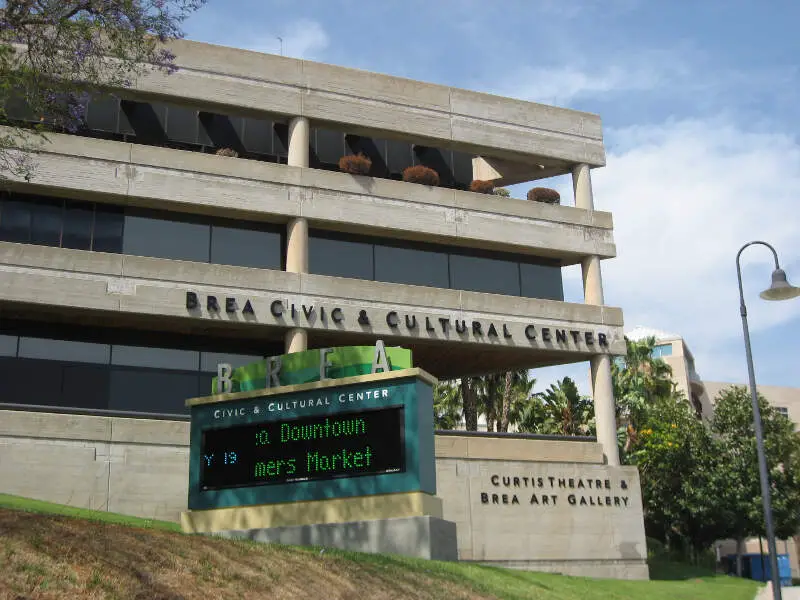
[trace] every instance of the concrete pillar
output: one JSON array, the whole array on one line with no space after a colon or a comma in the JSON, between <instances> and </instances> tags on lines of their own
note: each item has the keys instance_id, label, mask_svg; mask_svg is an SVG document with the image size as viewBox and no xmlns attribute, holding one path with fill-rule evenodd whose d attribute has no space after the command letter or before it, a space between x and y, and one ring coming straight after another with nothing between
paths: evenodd
<instances>
[{"instance_id":1,"label":"concrete pillar","mask_svg":"<svg viewBox=\"0 0 800 600\"><path fill-rule=\"evenodd\" d=\"M307 219L300 217L291 220L287 226L286 272L308 273L308 224ZM288 165L298 167L309 167L309 137L310 129L309 120L304 117L294 117L289 124ZM302 351L307 349L307 330L300 328L292 328L285 334L285 352L290 353Z\"/></svg>"},{"instance_id":2,"label":"concrete pillar","mask_svg":"<svg viewBox=\"0 0 800 600\"><path fill-rule=\"evenodd\" d=\"M616 432L615 402L613 395L613 385L611 375L611 359L609 355L600 354L591 357L590 362L592 388L598 441L602 445L608 465L619 465L619 456ZM602 305L604 300L600 262L599 256L590 256L582 261L582 270L584 289L584 303L594 305ZM589 165L579 164L573 170L573 187L576 207L591 211L594 209L590 172Z\"/></svg>"}]
</instances>

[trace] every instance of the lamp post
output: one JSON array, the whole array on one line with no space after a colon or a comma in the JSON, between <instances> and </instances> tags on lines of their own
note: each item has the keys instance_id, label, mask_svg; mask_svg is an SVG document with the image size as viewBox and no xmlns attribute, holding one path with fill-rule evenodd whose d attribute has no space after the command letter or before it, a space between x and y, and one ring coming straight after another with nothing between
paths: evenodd
<instances>
[{"instance_id":1,"label":"lamp post","mask_svg":"<svg viewBox=\"0 0 800 600\"><path fill-rule=\"evenodd\" d=\"M747 317L747 311L744 299L740 261L740 256L746 247L757 244L768 247L773 253L775 264L775 269L772 274L772 282L769 288L759 294L762 299L774 301L791 299L800 295L800 288L790 285L787 280L785 272L780 268L777 253L771 245L762 241L753 241L744 245L737 254L736 260L740 300L740 312L742 319L743 333L746 352L749 382L752 398L754 425L756 436L762 498L768 545L774 599L778 600L782 598L778 569L776 544L773 527L770 494L770 487L764 445L762 425L757 393Z\"/></svg>"}]
</instances>

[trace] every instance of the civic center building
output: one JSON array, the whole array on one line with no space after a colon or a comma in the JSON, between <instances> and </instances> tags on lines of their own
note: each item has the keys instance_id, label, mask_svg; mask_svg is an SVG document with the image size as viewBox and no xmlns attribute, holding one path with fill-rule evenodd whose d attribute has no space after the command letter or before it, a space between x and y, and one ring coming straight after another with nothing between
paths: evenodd
<instances>
[{"instance_id":1,"label":"civic center building","mask_svg":"<svg viewBox=\"0 0 800 600\"><path fill-rule=\"evenodd\" d=\"M590 170L605 164L601 121L595 115L329 65L181 40L172 44L179 70L174 74L150 73L118 95L91 99L85 127L74 134L52 133L35 158L36 172L29 182L12 178L0 194L0 492L173 521L186 506L188 435L186 399L210 394L218 363L244 365L270 356L312 348L383 343L411 349L415 366L439 378L590 361L598 440L539 439L460 432L436 435L437 485L447 518L458 524L458 558L515 567L614 577L648 577L637 469L619 466L610 366L612 355L625 353L622 310L604 304L600 262L616 255L611 214L594 209ZM572 175L575 199L554 205L467 191L472 180L490 180L500 187L563 174ZM564 303L561 268L582 264L585 302ZM421 164L436 169L442 182L436 187L402 181L404 168ZM339 172L339 158L360 152L372 159L368 176ZM556 504L533 506L530 488L539 475ZM220 148L234 149L239 157L215 155ZM29 118L21 107L11 118Z\"/></svg>"}]
</instances>

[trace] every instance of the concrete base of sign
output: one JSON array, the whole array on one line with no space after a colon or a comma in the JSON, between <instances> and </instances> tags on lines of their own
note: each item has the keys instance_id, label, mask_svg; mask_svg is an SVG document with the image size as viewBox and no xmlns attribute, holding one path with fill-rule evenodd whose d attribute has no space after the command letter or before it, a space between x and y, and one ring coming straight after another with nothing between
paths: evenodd
<instances>
[{"instance_id":1,"label":"concrete base of sign","mask_svg":"<svg viewBox=\"0 0 800 600\"><path fill-rule=\"evenodd\" d=\"M228 538L247 539L264 543L278 543L291 545L316 546L371 553L395 554L428 559L454 561L458 560L456 529L456 523L431 516L401 518L256 529L219 531L212 534Z\"/></svg>"}]
</instances>

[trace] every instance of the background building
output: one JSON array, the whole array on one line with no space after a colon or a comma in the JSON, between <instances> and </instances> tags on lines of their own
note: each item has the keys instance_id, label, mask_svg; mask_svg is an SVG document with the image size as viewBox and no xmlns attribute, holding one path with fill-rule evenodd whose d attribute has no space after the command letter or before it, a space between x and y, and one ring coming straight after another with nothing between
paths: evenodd
<instances>
[{"instance_id":1,"label":"background building","mask_svg":"<svg viewBox=\"0 0 800 600\"><path fill-rule=\"evenodd\" d=\"M670 365L678 390L684 393L690 400L699 417L708 420L712 419L715 400L722 391L734 385L749 388L749 383L730 383L705 381L701 379L696 370L693 356L682 337L654 329L643 327L638 327L625 334L631 341L640 341L649 337L654 337L657 343L652 356L662 359ZM757 383L758 392L773 406L788 417L797 427L800 422L800 388L761 385ZM777 540L778 552L789 555L793 578L800 578L800 536L789 540ZM766 540L752 538L745 541L744 553L758 553L767 552ZM719 554L723 556L736 553L736 545L734 540L725 540L717 544ZM742 347L742 370L745 375L744 347Z\"/></svg>"}]
</instances>

